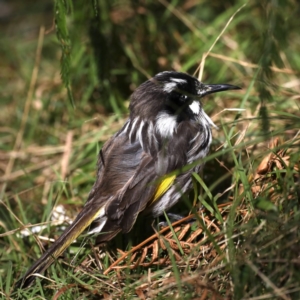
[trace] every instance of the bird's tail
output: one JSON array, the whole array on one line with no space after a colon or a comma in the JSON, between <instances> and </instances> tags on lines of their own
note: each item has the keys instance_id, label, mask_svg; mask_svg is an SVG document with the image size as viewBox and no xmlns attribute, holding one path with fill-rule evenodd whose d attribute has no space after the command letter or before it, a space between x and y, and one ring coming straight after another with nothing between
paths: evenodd
<instances>
[{"instance_id":1,"label":"bird's tail","mask_svg":"<svg viewBox=\"0 0 300 300\"><path fill-rule=\"evenodd\" d=\"M35 274L39 273L40 274L44 272L66 249L95 219L101 218L105 219L104 214L104 209L103 205L99 210L92 210L90 206L86 205L83 209L78 215L74 221L63 233L52 245L28 270L24 276L16 283L16 288L25 288L30 286L34 282L36 278Z\"/></svg>"}]
</instances>

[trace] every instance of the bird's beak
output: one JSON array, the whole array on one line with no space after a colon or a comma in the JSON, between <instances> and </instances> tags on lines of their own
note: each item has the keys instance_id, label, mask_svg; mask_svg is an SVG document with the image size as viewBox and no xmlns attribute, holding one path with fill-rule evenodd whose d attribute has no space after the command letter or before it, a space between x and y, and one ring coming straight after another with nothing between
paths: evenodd
<instances>
[{"instance_id":1,"label":"bird's beak","mask_svg":"<svg viewBox=\"0 0 300 300\"><path fill-rule=\"evenodd\" d=\"M218 92L229 90L234 90L241 89L240 87L228 84L203 84L201 87L200 91L199 89L199 94L201 97L206 95Z\"/></svg>"}]
</instances>

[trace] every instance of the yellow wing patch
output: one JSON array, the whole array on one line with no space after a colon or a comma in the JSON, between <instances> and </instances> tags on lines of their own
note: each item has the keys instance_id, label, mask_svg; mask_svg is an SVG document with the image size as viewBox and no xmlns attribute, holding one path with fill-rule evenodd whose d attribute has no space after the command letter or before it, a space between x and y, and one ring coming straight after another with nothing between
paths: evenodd
<instances>
[{"instance_id":1,"label":"yellow wing patch","mask_svg":"<svg viewBox=\"0 0 300 300\"><path fill-rule=\"evenodd\" d=\"M152 200L151 202L150 200L150 204L153 204L155 202L170 188L174 181L176 177L176 175L171 175L173 176L169 176L162 180L162 181L157 188L156 192Z\"/></svg>"}]
</instances>

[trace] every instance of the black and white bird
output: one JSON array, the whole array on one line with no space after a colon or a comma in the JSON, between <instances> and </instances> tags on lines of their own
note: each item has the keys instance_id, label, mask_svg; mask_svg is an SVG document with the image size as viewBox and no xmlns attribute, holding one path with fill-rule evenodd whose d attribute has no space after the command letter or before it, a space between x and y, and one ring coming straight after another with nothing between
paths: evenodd
<instances>
[{"instance_id":1,"label":"black and white bird","mask_svg":"<svg viewBox=\"0 0 300 300\"><path fill-rule=\"evenodd\" d=\"M179 172L183 167L194 162L199 161L207 155L212 139L211 127L216 126L204 111L200 100L203 96L213 93L228 90L239 89L239 87L227 84L205 84L185 73L169 71L159 73L139 86L131 96L130 115L121 130L109 139L104 145L99 154L97 177L86 203L74 221L52 245L32 266L18 282L17 286L22 288L30 285L34 282L36 273L41 273L49 267L84 230L91 234L97 234L97 243L108 241L120 232L126 233L130 231L140 213L151 214L155 217L170 209L192 185L191 172L199 172L203 165L201 162L187 172Z\"/></svg>"}]
</instances>

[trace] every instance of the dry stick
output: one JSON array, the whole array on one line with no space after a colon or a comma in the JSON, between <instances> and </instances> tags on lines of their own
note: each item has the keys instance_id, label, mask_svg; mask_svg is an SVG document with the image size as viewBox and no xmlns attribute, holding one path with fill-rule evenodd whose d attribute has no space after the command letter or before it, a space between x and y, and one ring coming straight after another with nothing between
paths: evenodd
<instances>
[{"instance_id":1,"label":"dry stick","mask_svg":"<svg viewBox=\"0 0 300 300\"><path fill-rule=\"evenodd\" d=\"M24 108L24 112L22 118L20 128L17 135L13 150L18 151L21 145L25 129L26 124L28 119L29 112L32 101L35 85L37 81L39 66L41 58L42 47L44 38L45 26L41 26L39 33L38 42L35 59L35 62L32 74L29 88ZM15 157L11 157L6 168L4 177L7 178L11 174L15 161ZM6 189L8 183L4 182L0 195L0 199L4 196Z\"/></svg>"},{"instance_id":2,"label":"dry stick","mask_svg":"<svg viewBox=\"0 0 300 300\"><path fill-rule=\"evenodd\" d=\"M47 167L55 165L56 159L50 159L48 160L42 162L44 163L37 164L26 168L26 173L25 173L23 169L18 170L10 173L6 178L6 176L0 177L0 183L3 182L4 182L5 185L8 182L6 181L11 181L16 179L19 177L24 175L24 174L28 174L31 172ZM12 158L15 159L15 158L16 157Z\"/></svg>"},{"instance_id":3,"label":"dry stick","mask_svg":"<svg viewBox=\"0 0 300 300\"><path fill-rule=\"evenodd\" d=\"M111 265L110 265L108 269L106 269L103 273L103 275L106 275L117 265L129 255L137 250L141 248L149 242L155 239L165 232L171 229L167 226L144 241L138 245L132 248L127 252L126 252L117 260ZM185 222L190 219L195 217L194 213L173 223L172 224L173 227ZM226 203L218 205L219 208L227 205L230 203Z\"/></svg>"},{"instance_id":4,"label":"dry stick","mask_svg":"<svg viewBox=\"0 0 300 300\"><path fill-rule=\"evenodd\" d=\"M208 57L209 56L225 61L233 62L245 67L253 68L256 69L261 67L257 64L255 64L243 61L229 57L220 54L212 53L208 53ZM297 74L297 72L291 69L285 68L281 69L277 67L273 66L269 68L275 72L289 74Z\"/></svg>"},{"instance_id":5,"label":"dry stick","mask_svg":"<svg viewBox=\"0 0 300 300\"><path fill-rule=\"evenodd\" d=\"M204 53L200 64L196 70L195 73L199 70L199 75L198 77L200 81L202 77L204 68L204 64L207 57L217 42L223 34L235 16L240 10L246 6L246 4L244 4L232 15L219 35L209 49L206 53Z\"/></svg>"},{"instance_id":6,"label":"dry stick","mask_svg":"<svg viewBox=\"0 0 300 300\"><path fill-rule=\"evenodd\" d=\"M117 264L123 260L130 254L141 248L149 242L157 238L158 236L167 231L170 229L168 225L167 227L166 227L159 231L159 233L156 233L138 245L130 249L131 250L127 252L123 255L111 265L110 265L108 269L106 269L103 273L103 275L107 275ZM180 224L194 217L194 215L190 215L173 223L172 226L175 226Z\"/></svg>"}]
</instances>

